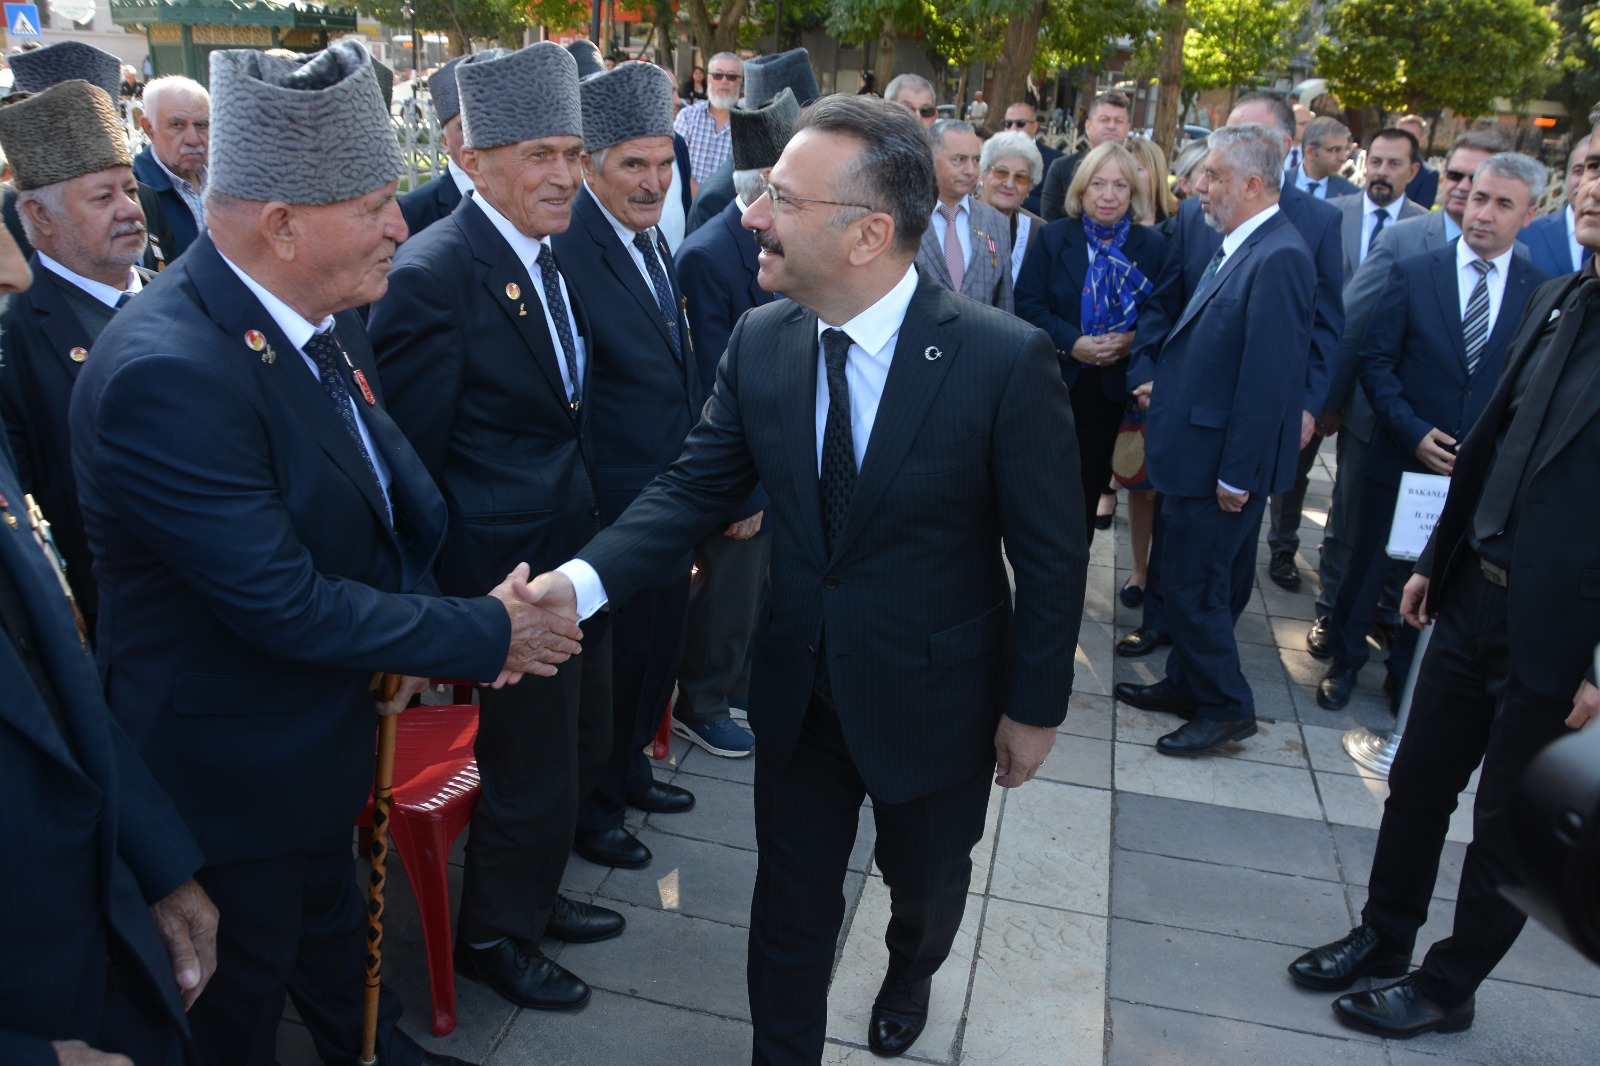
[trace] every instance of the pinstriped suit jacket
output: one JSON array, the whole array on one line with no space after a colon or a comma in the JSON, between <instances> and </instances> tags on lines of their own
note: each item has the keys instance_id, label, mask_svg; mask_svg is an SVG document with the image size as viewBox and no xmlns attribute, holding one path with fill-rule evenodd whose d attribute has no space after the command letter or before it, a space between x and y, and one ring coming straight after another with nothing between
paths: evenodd
<instances>
[{"instance_id":1,"label":"pinstriped suit jacket","mask_svg":"<svg viewBox=\"0 0 1600 1066\"><path fill-rule=\"evenodd\" d=\"M1008 312L1014 311L1012 280L1010 268L1010 224L999 211L973 197L968 197L971 248L960 293L978 301ZM954 288L936 226L930 225L924 233L915 263L923 273L947 288ZM989 245L991 239L994 246L992 252Z\"/></svg>"},{"instance_id":2,"label":"pinstriped suit jacket","mask_svg":"<svg viewBox=\"0 0 1600 1066\"><path fill-rule=\"evenodd\" d=\"M994 309L955 296L923 275L904 320L843 533L831 552L826 549L819 497L815 408L819 360L816 315L789 300L747 312L733 333L708 407L677 461L578 555L595 567L613 603L622 600L718 524L759 478L771 496L773 533L770 615L758 632L749 714L765 754L781 764L791 755L808 707L818 650L825 645L835 706L853 759L873 797L896 804L936 791L993 768L993 732L1002 711L1024 724L1055 726L1066 712L1086 573L1077 449L1068 398L1048 335ZM1005 571L1008 559L1016 574L1014 603Z\"/></svg>"}]
</instances>

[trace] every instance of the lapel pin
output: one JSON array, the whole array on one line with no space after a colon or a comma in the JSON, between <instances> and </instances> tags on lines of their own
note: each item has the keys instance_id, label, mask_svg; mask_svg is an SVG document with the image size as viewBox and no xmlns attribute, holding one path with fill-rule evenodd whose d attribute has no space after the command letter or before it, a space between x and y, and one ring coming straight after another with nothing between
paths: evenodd
<instances>
[{"instance_id":1,"label":"lapel pin","mask_svg":"<svg viewBox=\"0 0 1600 1066\"><path fill-rule=\"evenodd\" d=\"M519 305L519 317L526 317L527 315L525 304L525 303Z\"/></svg>"},{"instance_id":2,"label":"lapel pin","mask_svg":"<svg viewBox=\"0 0 1600 1066\"><path fill-rule=\"evenodd\" d=\"M87 349L80 347L74 347L69 352L69 357L72 361L80 363L86 360L88 353Z\"/></svg>"},{"instance_id":3,"label":"lapel pin","mask_svg":"<svg viewBox=\"0 0 1600 1066\"><path fill-rule=\"evenodd\" d=\"M514 282L506 284L505 292L508 299L513 300L519 300L521 295L520 286Z\"/></svg>"},{"instance_id":4,"label":"lapel pin","mask_svg":"<svg viewBox=\"0 0 1600 1066\"><path fill-rule=\"evenodd\" d=\"M276 351L268 344L261 356L262 362L269 365L274 364L276 359Z\"/></svg>"},{"instance_id":5,"label":"lapel pin","mask_svg":"<svg viewBox=\"0 0 1600 1066\"><path fill-rule=\"evenodd\" d=\"M263 333L253 329L246 332L244 336L245 342L252 351L261 352L266 346L266 340Z\"/></svg>"},{"instance_id":6,"label":"lapel pin","mask_svg":"<svg viewBox=\"0 0 1600 1066\"><path fill-rule=\"evenodd\" d=\"M942 352L937 346L928 346L924 352L924 358L928 361L935 361L942 357Z\"/></svg>"},{"instance_id":7,"label":"lapel pin","mask_svg":"<svg viewBox=\"0 0 1600 1066\"><path fill-rule=\"evenodd\" d=\"M1552 308L1546 322L1553 322L1560 316L1561 312L1559 308Z\"/></svg>"}]
</instances>

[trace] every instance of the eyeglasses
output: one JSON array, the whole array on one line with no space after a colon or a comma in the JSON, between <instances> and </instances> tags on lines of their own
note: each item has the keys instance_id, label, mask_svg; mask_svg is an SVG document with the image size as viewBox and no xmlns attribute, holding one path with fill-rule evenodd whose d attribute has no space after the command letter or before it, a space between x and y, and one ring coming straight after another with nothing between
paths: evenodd
<instances>
[{"instance_id":1,"label":"eyeglasses","mask_svg":"<svg viewBox=\"0 0 1600 1066\"><path fill-rule=\"evenodd\" d=\"M1004 120L1004 129L1022 129L1028 126L1031 120L1025 119L1010 119Z\"/></svg>"},{"instance_id":2,"label":"eyeglasses","mask_svg":"<svg viewBox=\"0 0 1600 1066\"><path fill-rule=\"evenodd\" d=\"M917 109L920 116L924 118L929 118L937 115L937 107L932 105L924 105Z\"/></svg>"},{"instance_id":3,"label":"eyeglasses","mask_svg":"<svg viewBox=\"0 0 1600 1066\"><path fill-rule=\"evenodd\" d=\"M1474 177L1472 173L1451 169L1445 170L1445 177L1448 183L1453 184L1458 184L1464 181L1468 181Z\"/></svg>"},{"instance_id":4,"label":"eyeglasses","mask_svg":"<svg viewBox=\"0 0 1600 1066\"><path fill-rule=\"evenodd\" d=\"M709 75L712 80L723 81L740 81L741 75L737 73L723 72L718 71L712 72Z\"/></svg>"},{"instance_id":5,"label":"eyeglasses","mask_svg":"<svg viewBox=\"0 0 1600 1066\"><path fill-rule=\"evenodd\" d=\"M819 204L833 206L853 208L869 211L877 210L869 205L803 197L785 194L769 183L766 187L765 193L774 205L784 208L806 204Z\"/></svg>"}]
</instances>

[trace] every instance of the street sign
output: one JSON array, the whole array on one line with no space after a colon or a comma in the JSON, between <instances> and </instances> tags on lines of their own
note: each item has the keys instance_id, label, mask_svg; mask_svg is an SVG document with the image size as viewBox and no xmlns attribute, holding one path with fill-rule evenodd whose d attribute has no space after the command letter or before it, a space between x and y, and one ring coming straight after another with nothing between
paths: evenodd
<instances>
[{"instance_id":1,"label":"street sign","mask_svg":"<svg viewBox=\"0 0 1600 1066\"><path fill-rule=\"evenodd\" d=\"M28 3L4 3L4 9L8 36L15 38L41 38L39 12L36 4Z\"/></svg>"}]
</instances>

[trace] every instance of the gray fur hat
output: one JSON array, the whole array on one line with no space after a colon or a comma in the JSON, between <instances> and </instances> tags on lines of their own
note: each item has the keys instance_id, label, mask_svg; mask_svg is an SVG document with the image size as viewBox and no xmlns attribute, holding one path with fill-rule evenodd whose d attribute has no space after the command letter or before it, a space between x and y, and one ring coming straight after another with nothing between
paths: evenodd
<instances>
[{"instance_id":1,"label":"gray fur hat","mask_svg":"<svg viewBox=\"0 0 1600 1066\"><path fill-rule=\"evenodd\" d=\"M651 63L628 61L584 79L580 84L587 151L594 153L628 140L660 136L670 137L674 134L673 81L665 70Z\"/></svg>"},{"instance_id":2,"label":"gray fur hat","mask_svg":"<svg viewBox=\"0 0 1600 1066\"><path fill-rule=\"evenodd\" d=\"M586 38L579 38L566 46L577 62L580 80L592 74L600 73L605 70L603 58L597 44Z\"/></svg>"},{"instance_id":3,"label":"gray fur hat","mask_svg":"<svg viewBox=\"0 0 1600 1066\"><path fill-rule=\"evenodd\" d=\"M117 99L122 72L122 60L115 55L86 43L68 40L45 47L9 56L8 62L14 72L14 82L17 89L29 93L39 93L52 86L68 80L81 79L104 90L111 99Z\"/></svg>"},{"instance_id":4,"label":"gray fur hat","mask_svg":"<svg viewBox=\"0 0 1600 1066\"><path fill-rule=\"evenodd\" d=\"M730 130L733 164L735 171L767 168L775 165L789 140L800 114L800 108L791 89L785 85L771 102L759 108L750 109L735 107L730 110Z\"/></svg>"},{"instance_id":5,"label":"gray fur hat","mask_svg":"<svg viewBox=\"0 0 1600 1066\"><path fill-rule=\"evenodd\" d=\"M437 69L428 80L428 91L432 99L438 122L442 125L460 114L461 108L456 73L458 66L472 57L466 56L452 59Z\"/></svg>"},{"instance_id":6,"label":"gray fur hat","mask_svg":"<svg viewBox=\"0 0 1600 1066\"><path fill-rule=\"evenodd\" d=\"M810 60L808 50L802 47L774 55L754 58L744 63L744 106L751 109L762 107L776 97L783 87L791 88L800 107L807 107L821 95Z\"/></svg>"},{"instance_id":7,"label":"gray fur hat","mask_svg":"<svg viewBox=\"0 0 1600 1066\"><path fill-rule=\"evenodd\" d=\"M131 167L132 159L112 99L84 80L72 79L49 87L37 94L16 93L0 104L0 145L13 170L15 186L20 191L35 189L116 167Z\"/></svg>"},{"instance_id":8,"label":"gray fur hat","mask_svg":"<svg viewBox=\"0 0 1600 1066\"><path fill-rule=\"evenodd\" d=\"M226 194L253 201L279 201L301 205L323 205L357 199L395 180L404 167L390 117L382 102L369 54L358 40L346 37L320 52L291 61L252 50L220 50L210 54L211 126L209 185Z\"/></svg>"},{"instance_id":9,"label":"gray fur hat","mask_svg":"<svg viewBox=\"0 0 1600 1066\"><path fill-rule=\"evenodd\" d=\"M546 137L584 135L585 123L579 100L577 64L567 50L555 42L541 41L514 52L480 53L456 68L456 81L460 96L464 146L485 149Z\"/></svg>"}]
</instances>

